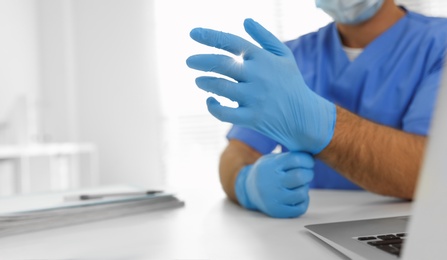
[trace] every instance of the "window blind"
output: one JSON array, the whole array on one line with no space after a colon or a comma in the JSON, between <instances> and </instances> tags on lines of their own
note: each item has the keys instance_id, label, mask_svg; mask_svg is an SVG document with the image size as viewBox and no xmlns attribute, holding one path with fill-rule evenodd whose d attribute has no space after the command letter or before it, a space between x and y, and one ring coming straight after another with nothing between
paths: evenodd
<instances>
[{"instance_id":1,"label":"window blind","mask_svg":"<svg viewBox=\"0 0 447 260\"><path fill-rule=\"evenodd\" d=\"M443 0L397 0L396 3L404 6L410 10L431 16L436 16L447 17L447 1Z\"/></svg>"}]
</instances>

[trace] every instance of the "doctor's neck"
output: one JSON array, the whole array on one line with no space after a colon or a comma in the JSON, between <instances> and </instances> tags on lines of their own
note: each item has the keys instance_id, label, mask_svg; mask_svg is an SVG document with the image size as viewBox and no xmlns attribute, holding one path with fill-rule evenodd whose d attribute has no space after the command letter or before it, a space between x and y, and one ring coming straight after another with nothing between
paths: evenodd
<instances>
[{"instance_id":1,"label":"doctor's neck","mask_svg":"<svg viewBox=\"0 0 447 260\"><path fill-rule=\"evenodd\" d=\"M375 39L391 27L403 17L405 16L406 12L401 8L394 3L394 0L385 0L382 6L378 12L370 19L360 24L352 25L342 24L338 23L337 26L340 36L344 46L354 48L364 48Z\"/></svg>"}]
</instances>

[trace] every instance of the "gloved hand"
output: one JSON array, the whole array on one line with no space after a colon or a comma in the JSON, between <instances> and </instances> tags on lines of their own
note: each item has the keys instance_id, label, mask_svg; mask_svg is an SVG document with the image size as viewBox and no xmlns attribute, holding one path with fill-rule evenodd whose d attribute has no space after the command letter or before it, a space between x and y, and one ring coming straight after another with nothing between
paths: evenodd
<instances>
[{"instance_id":1,"label":"gloved hand","mask_svg":"<svg viewBox=\"0 0 447 260\"><path fill-rule=\"evenodd\" d=\"M261 45L261 48L237 36L230 34L203 28L194 28L189 35L196 41L203 44L225 50L233 54L242 56L244 62L237 62L234 58L225 55L207 54L193 55L187 59L187 64L190 68L218 73L230 77L236 81L216 77L206 76L197 78L196 83L198 87L206 91L211 92L237 102L239 106L235 108L221 106L217 100L212 97L208 98L207 103L209 112L219 120L251 128L273 139L282 144L292 151L305 151L316 155L328 145L333 135L336 117L336 109L334 104L317 95L307 87L297 66L293 55L288 47L282 43L273 35L259 24L251 19L246 19L244 23L246 32L257 42Z\"/></svg>"},{"instance_id":2,"label":"gloved hand","mask_svg":"<svg viewBox=\"0 0 447 260\"><path fill-rule=\"evenodd\" d=\"M313 171L314 161L311 155L306 153L289 152L285 153L264 155L255 164L244 167L238 174L235 184L235 191L239 204L248 209L260 211L272 217L279 218L290 218L297 217L305 213L309 204L309 198L308 194L309 188L309 183L313 178Z\"/></svg>"}]
</instances>

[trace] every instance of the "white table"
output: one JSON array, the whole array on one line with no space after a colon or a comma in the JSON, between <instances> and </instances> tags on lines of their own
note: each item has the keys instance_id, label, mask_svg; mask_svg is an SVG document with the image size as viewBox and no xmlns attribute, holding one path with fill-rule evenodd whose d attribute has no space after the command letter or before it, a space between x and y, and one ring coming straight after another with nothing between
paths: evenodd
<instances>
[{"instance_id":1,"label":"white table","mask_svg":"<svg viewBox=\"0 0 447 260\"><path fill-rule=\"evenodd\" d=\"M227 200L221 191L194 188L184 190L178 193L178 197L187 203L184 207L157 211L149 213L73 226L8 237L0 239L0 260L20 260L49 259L53 260L82 259L120 260L165 259L179 260L204 259L228 260L241 259L248 260L279 259L283 260L294 259L346 259L342 255L320 241L305 230L304 225L314 223L406 215L410 213L410 203L365 192L345 191L311 190L311 206L304 216L294 219L273 219L259 213L245 210Z\"/></svg>"}]
</instances>

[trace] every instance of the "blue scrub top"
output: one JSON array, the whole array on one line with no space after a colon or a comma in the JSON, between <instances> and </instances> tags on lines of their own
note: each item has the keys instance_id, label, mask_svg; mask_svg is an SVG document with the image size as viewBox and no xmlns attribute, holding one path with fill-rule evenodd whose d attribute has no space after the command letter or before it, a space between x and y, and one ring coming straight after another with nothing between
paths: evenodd
<instances>
[{"instance_id":1,"label":"blue scrub top","mask_svg":"<svg viewBox=\"0 0 447 260\"><path fill-rule=\"evenodd\" d=\"M428 17L406 10L407 14L393 26L369 44L357 58L350 62L344 50L335 23L331 23L315 32L285 43L292 51L306 83L313 91L332 102L362 117L377 123L419 135L427 135L436 98L447 38L447 19ZM342 189L361 189L325 164L316 159L315 172L315 178L311 184L313 188ZM271 153L278 143L253 130L234 125L227 135L227 139L237 139L247 144L263 154Z\"/></svg>"}]
</instances>

